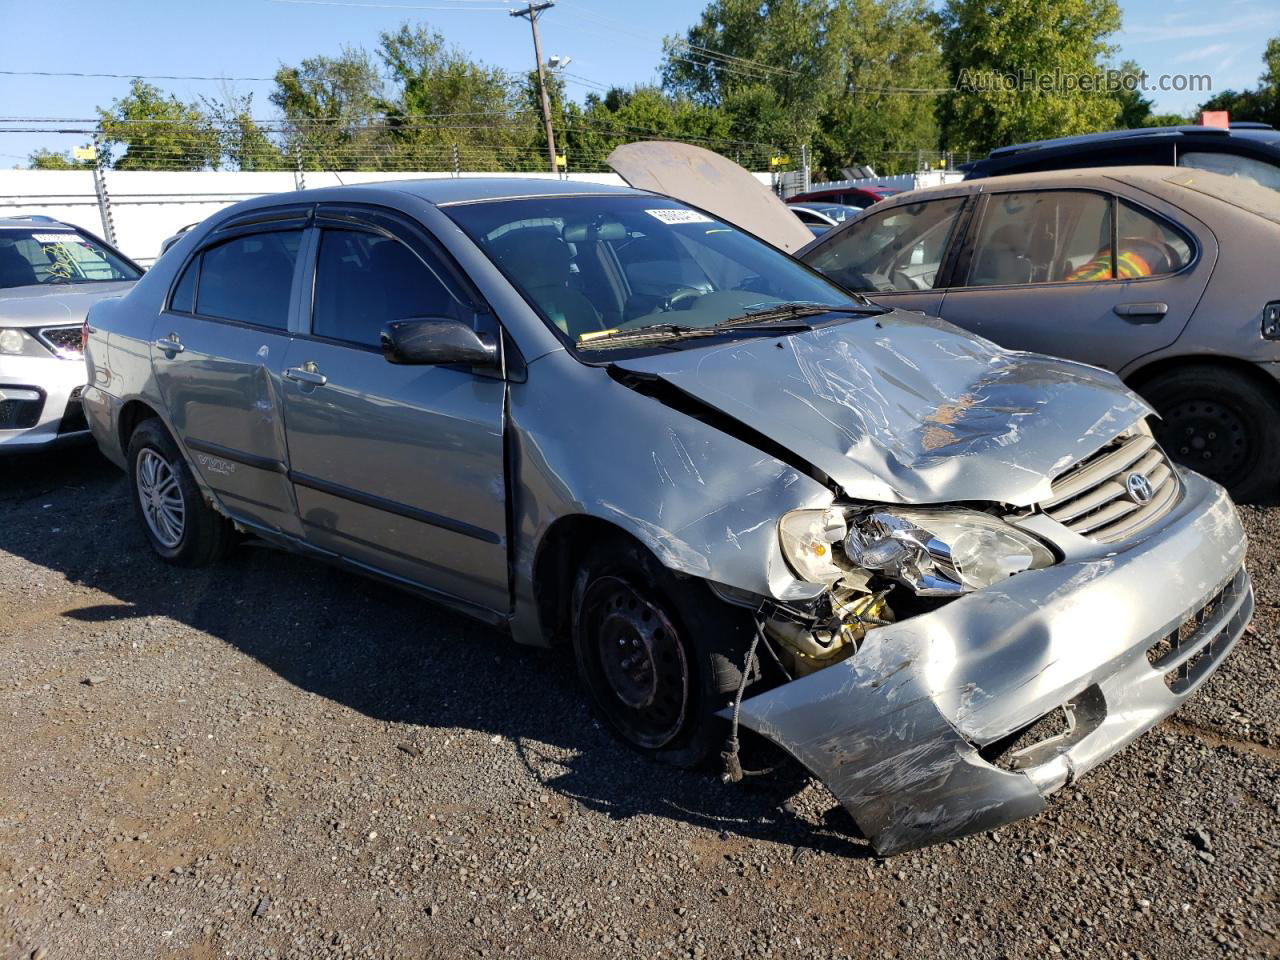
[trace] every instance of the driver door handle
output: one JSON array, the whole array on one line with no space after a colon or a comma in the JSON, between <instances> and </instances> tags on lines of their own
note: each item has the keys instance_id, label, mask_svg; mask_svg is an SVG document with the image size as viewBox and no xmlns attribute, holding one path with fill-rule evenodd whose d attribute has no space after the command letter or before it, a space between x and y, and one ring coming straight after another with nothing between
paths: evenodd
<instances>
[{"instance_id":1,"label":"driver door handle","mask_svg":"<svg viewBox=\"0 0 1280 960\"><path fill-rule=\"evenodd\" d=\"M1132 323L1141 324L1158 323L1168 312L1168 304L1163 302L1136 302L1119 304L1114 307L1114 313Z\"/></svg>"},{"instance_id":2,"label":"driver door handle","mask_svg":"<svg viewBox=\"0 0 1280 960\"><path fill-rule=\"evenodd\" d=\"M324 386L327 382L327 377L320 373L314 362L308 362L300 367L291 367L284 370L283 375L286 379L296 382L316 386Z\"/></svg>"},{"instance_id":3,"label":"driver door handle","mask_svg":"<svg viewBox=\"0 0 1280 960\"><path fill-rule=\"evenodd\" d=\"M185 347L179 340L176 334L171 334L167 337L158 339L153 342L153 347L161 351L171 354L176 354L184 351Z\"/></svg>"}]
</instances>

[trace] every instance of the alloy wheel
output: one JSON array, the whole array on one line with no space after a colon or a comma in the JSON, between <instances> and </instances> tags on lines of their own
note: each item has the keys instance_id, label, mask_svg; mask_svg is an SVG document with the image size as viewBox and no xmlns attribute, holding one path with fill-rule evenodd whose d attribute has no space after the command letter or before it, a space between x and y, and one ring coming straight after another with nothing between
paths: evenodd
<instances>
[{"instance_id":1,"label":"alloy wheel","mask_svg":"<svg viewBox=\"0 0 1280 960\"><path fill-rule=\"evenodd\" d=\"M184 533L186 516L185 503L176 470L159 452L149 447L142 450L137 456L135 476L137 494L144 518L152 535L165 549L176 549L180 544Z\"/></svg>"}]
</instances>

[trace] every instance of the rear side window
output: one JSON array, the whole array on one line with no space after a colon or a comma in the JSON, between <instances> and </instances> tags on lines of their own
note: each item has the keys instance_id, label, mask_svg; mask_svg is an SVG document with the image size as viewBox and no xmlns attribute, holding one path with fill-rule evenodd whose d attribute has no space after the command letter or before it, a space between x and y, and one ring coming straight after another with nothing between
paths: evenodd
<instances>
[{"instance_id":1,"label":"rear side window","mask_svg":"<svg viewBox=\"0 0 1280 960\"><path fill-rule=\"evenodd\" d=\"M1119 201L1118 232L1120 259L1133 261L1129 266L1140 275L1155 276L1176 273L1190 263L1192 256L1192 244L1183 234L1171 225L1124 200Z\"/></svg>"},{"instance_id":2,"label":"rear side window","mask_svg":"<svg viewBox=\"0 0 1280 960\"><path fill-rule=\"evenodd\" d=\"M196 312L202 315L287 330L292 280L302 233L299 229L241 236L205 250L202 254Z\"/></svg>"},{"instance_id":3,"label":"rear side window","mask_svg":"<svg viewBox=\"0 0 1280 960\"><path fill-rule=\"evenodd\" d=\"M928 290L935 286L943 257L963 203L963 198L949 198L896 207L879 213L865 214L823 246L808 261L810 265L848 289L863 292Z\"/></svg>"},{"instance_id":4,"label":"rear side window","mask_svg":"<svg viewBox=\"0 0 1280 960\"><path fill-rule=\"evenodd\" d=\"M428 266L408 246L386 236L362 231L327 229L322 232L317 263L312 329L314 335L361 345L379 346L381 329L389 322L420 317L462 317L459 301L440 278L438 271Z\"/></svg>"}]
</instances>

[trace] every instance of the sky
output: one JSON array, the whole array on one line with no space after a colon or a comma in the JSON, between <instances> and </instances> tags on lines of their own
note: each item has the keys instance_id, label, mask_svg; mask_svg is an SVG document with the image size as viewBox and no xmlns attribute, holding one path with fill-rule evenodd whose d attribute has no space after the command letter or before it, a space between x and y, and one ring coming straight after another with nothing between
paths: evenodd
<instances>
[{"instance_id":1,"label":"sky","mask_svg":"<svg viewBox=\"0 0 1280 960\"><path fill-rule=\"evenodd\" d=\"M528 70L534 61L528 21L507 14L515 0L175 0L167 3L143 0L62 0L53 16L46 5L23 0L0 0L0 70L270 78L277 68L316 54L336 54L345 45L376 46L377 34L406 20L425 21L479 60L512 70ZM1280 4L1266 0L1121 0L1125 27L1113 40L1120 48L1119 59L1135 59L1156 80L1163 74L1210 74L1214 91L1252 86L1258 78L1266 39L1280 34ZM560 0L540 17L543 55L573 58L565 69L569 95L579 100L595 88L657 81L663 35L680 34L698 18L704 0ZM128 79L0 76L0 118L87 118L128 90ZM234 81L154 80L157 85L185 100L225 92L254 93L257 115L271 118L270 83L243 79ZM84 137L0 132L0 168L20 164L38 146L63 151L79 144ZM1159 111L1188 112L1208 94L1150 91Z\"/></svg>"}]
</instances>

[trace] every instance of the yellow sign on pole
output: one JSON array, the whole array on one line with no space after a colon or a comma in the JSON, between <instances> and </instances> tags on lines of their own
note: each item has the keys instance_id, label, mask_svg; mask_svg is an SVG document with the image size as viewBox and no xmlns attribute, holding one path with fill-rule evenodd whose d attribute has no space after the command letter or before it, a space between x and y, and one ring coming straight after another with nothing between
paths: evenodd
<instances>
[{"instance_id":1,"label":"yellow sign on pole","mask_svg":"<svg viewBox=\"0 0 1280 960\"><path fill-rule=\"evenodd\" d=\"M567 160L566 156L562 154L558 154L555 159L558 168L563 168L567 166Z\"/></svg>"},{"instance_id":2,"label":"yellow sign on pole","mask_svg":"<svg viewBox=\"0 0 1280 960\"><path fill-rule=\"evenodd\" d=\"M781 166L789 165L791 161L791 157L783 155L785 156L774 156L770 158L770 167L775 168Z\"/></svg>"},{"instance_id":3,"label":"yellow sign on pole","mask_svg":"<svg viewBox=\"0 0 1280 960\"><path fill-rule=\"evenodd\" d=\"M73 148L73 158L79 161L92 161L96 159L96 149L92 146L85 146L83 147L77 147Z\"/></svg>"}]
</instances>

